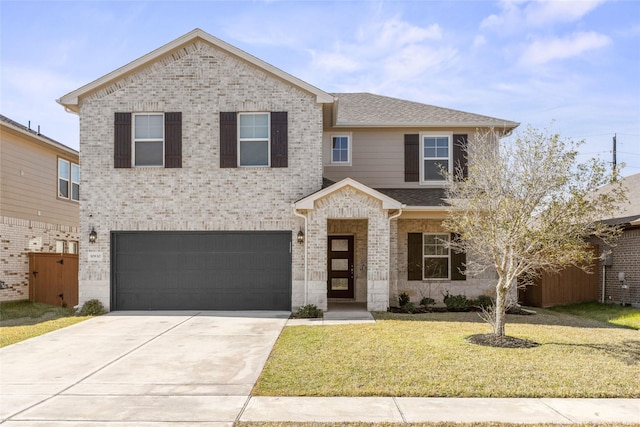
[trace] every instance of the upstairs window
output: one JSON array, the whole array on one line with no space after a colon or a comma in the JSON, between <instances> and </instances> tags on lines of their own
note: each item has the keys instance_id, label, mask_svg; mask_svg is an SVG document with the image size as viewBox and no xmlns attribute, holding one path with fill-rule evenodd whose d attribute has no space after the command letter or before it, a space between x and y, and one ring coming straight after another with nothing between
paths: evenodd
<instances>
[{"instance_id":1,"label":"upstairs window","mask_svg":"<svg viewBox=\"0 0 640 427\"><path fill-rule=\"evenodd\" d=\"M440 136L424 135L422 138L422 181L427 183L434 182L441 182L445 180L441 173L441 169L450 172L450 136Z\"/></svg>"},{"instance_id":2,"label":"upstairs window","mask_svg":"<svg viewBox=\"0 0 640 427\"><path fill-rule=\"evenodd\" d=\"M351 148L350 137L347 135L337 135L331 137L331 164L350 164L351 160Z\"/></svg>"},{"instance_id":3,"label":"upstairs window","mask_svg":"<svg viewBox=\"0 0 640 427\"><path fill-rule=\"evenodd\" d=\"M133 154L135 167L164 167L164 114L134 114L133 138L134 142L134 150Z\"/></svg>"},{"instance_id":4,"label":"upstairs window","mask_svg":"<svg viewBox=\"0 0 640 427\"><path fill-rule=\"evenodd\" d=\"M238 153L238 158L239 166L256 167L268 167L270 158L270 117L269 113L240 113L238 123L239 128Z\"/></svg>"},{"instance_id":5,"label":"upstairs window","mask_svg":"<svg viewBox=\"0 0 640 427\"><path fill-rule=\"evenodd\" d=\"M58 160L58 197L75 201L79 201L79 190L80 170L79 165L60 158Z\"/></svg>"}]
</instances>

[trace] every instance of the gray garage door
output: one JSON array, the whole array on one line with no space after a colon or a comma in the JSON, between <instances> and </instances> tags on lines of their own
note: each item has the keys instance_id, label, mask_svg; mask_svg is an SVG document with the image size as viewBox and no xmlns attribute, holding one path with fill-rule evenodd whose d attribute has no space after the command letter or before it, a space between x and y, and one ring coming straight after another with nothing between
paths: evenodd
<instances>
[{"instance_id":1,"label":"gray garage door","mask_svg":"<svg viewBox=\"0 0 640 427\"><path fill-rule=\"evenodd\" d=\"M269 232L113 232L111 236L112 288L111 304L113 310L291 310L291 232Z\"/></svg>"}]
</instances>

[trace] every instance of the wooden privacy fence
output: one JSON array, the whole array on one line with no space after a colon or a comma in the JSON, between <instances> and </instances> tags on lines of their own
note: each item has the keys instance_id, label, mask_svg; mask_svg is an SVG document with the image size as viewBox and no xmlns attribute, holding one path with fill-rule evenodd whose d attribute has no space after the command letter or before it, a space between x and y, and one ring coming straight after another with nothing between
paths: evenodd
<instances>
[{"instance_id":1,"label":"wooden privacy fence","mask_svg":"<svg viewBox=\"0 0 640 427\"><path fill-rule=\"evenodd\" d=\"M35 252L29 253L29 301L38 302L58 306L65 306L71 308L78 304L78 254L45 253Z\"/></svg>"},{"instance_id":2,"label":"wooden privacy fence","mask_svg":"<svg viewBox=\"0 0 640 427\"><path fill-rule=\"evenodd\" d=\"M593 259L591 267L591 273L586 273L581 269L577 267L569 267L556 274L548 273L543 273L541 277L536 280L535 284L519 290L519 302L524 305L538 307L548 307L572 304L589 301L598 301L598 246L593 246Z\"/></svg>"}]
</instances>

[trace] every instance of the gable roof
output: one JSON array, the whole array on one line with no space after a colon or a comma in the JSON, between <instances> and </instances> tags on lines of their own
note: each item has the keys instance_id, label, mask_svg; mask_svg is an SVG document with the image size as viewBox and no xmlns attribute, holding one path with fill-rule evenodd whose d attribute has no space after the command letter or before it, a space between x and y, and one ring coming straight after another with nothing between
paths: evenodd
<instances>
[{"instance_id":1,"label":"gable roof","mask_svg":"<svg viewBox=\"0 0 640 427\"><path fill-rule=\"evenodd\" d=\"M79 98L93 91L110 84L126 75L135 71L182 47L199 39L212 45L255 66L272 75L283 80L288 83L316 96L316 102L321 103L330 103L334 101L333 96L261 60L256 57L209 34L197 28L190 32L110 73L61 97L57 102L69 110L77 113Z\"/></svg>"},{"instance_id":2,"label":"gable roof","mask_svg":"<svg viewBox=\"0 0 640 427\"><path fill-rule=\"evenodd\" d=\"M516 122L445 108L384 96L367 93L336 93L332 94L336 99L334 110L334 127L437 127L441 128L450 127L491 127L503 129L510 131L520 124Z\"/></svg>"},{"instance_id":3,"label":"gable roof","mask_svg":"<svg viewBox=\"0 0 640 427\"><path fill-rule=\"evenodd\" d=\"M5 116L0 114L0 125L1 125L27 136L41 144L46 145L65 152L76 157L80 156L78 151L59 142L40 133L39 132L12 120Z\"/></svg>"},{"instance_id":4,"label":"gable roof","mask_svg":"<svg viewBox=\"0 0 640 427\"><path fill-rule=\"evenodd\" d=\"M627 201L624 203L617 206L612 218L604 218L607 223L616 224L633 223L632 218L640 218L640 173L639 173L622 178L621 182L626 193ZM596 194L605 194L613 190L614 184L607 184L596 191Z\"/></svg>"},{"instance_id":5,"label":"gable roof","mask_svg":"<svg viewBox=\"0 0 640 427\"><path fill-rule=\"evenodd\" d=\"M351 178L346 178L338 182L332 184L293 203L295 209L306 209L311 210L315 209L314 202L346 187L351 187L366 194L368 196L381 201L382 203L382 209L400 209L406 206L394 199Z\"/></svg>"}]
</instances>

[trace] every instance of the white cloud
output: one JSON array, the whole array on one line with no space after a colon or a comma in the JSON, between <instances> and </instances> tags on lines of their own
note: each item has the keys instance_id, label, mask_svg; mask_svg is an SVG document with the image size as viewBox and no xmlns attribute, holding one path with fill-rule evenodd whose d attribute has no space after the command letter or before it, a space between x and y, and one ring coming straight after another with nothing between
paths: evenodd
<instances>
[{"instance_id":1,"label":"white cloud","mask_svg":"<svg viewBox=\"0 0 640 427\"><path fill-rule=\"evenodd\" d=\"M610 37L594 32L578 32L566 37L542 40L535 41L526 48L520 58L519 62L523 65L538 65L547 63L554 60L571 58L582 55L585 52L601 48L608 45L611 41Z\"/></svg>"},{"instance_id":2,"label":"white cloud","mask_svg":"<svg viewBox=\"0 0 640 427\"><path fill-rule=\"evenodd\" d=\"M569 23L577 21L595 9L607 0L536 0L532 1L518 0L516 1L502 1L500 5L501 9L500 13L490 15L481 22L480 28L496 31L501 34L509 34L521 32L530 29L549 27L559 23Z\"/></svg>"}]
</instances>

